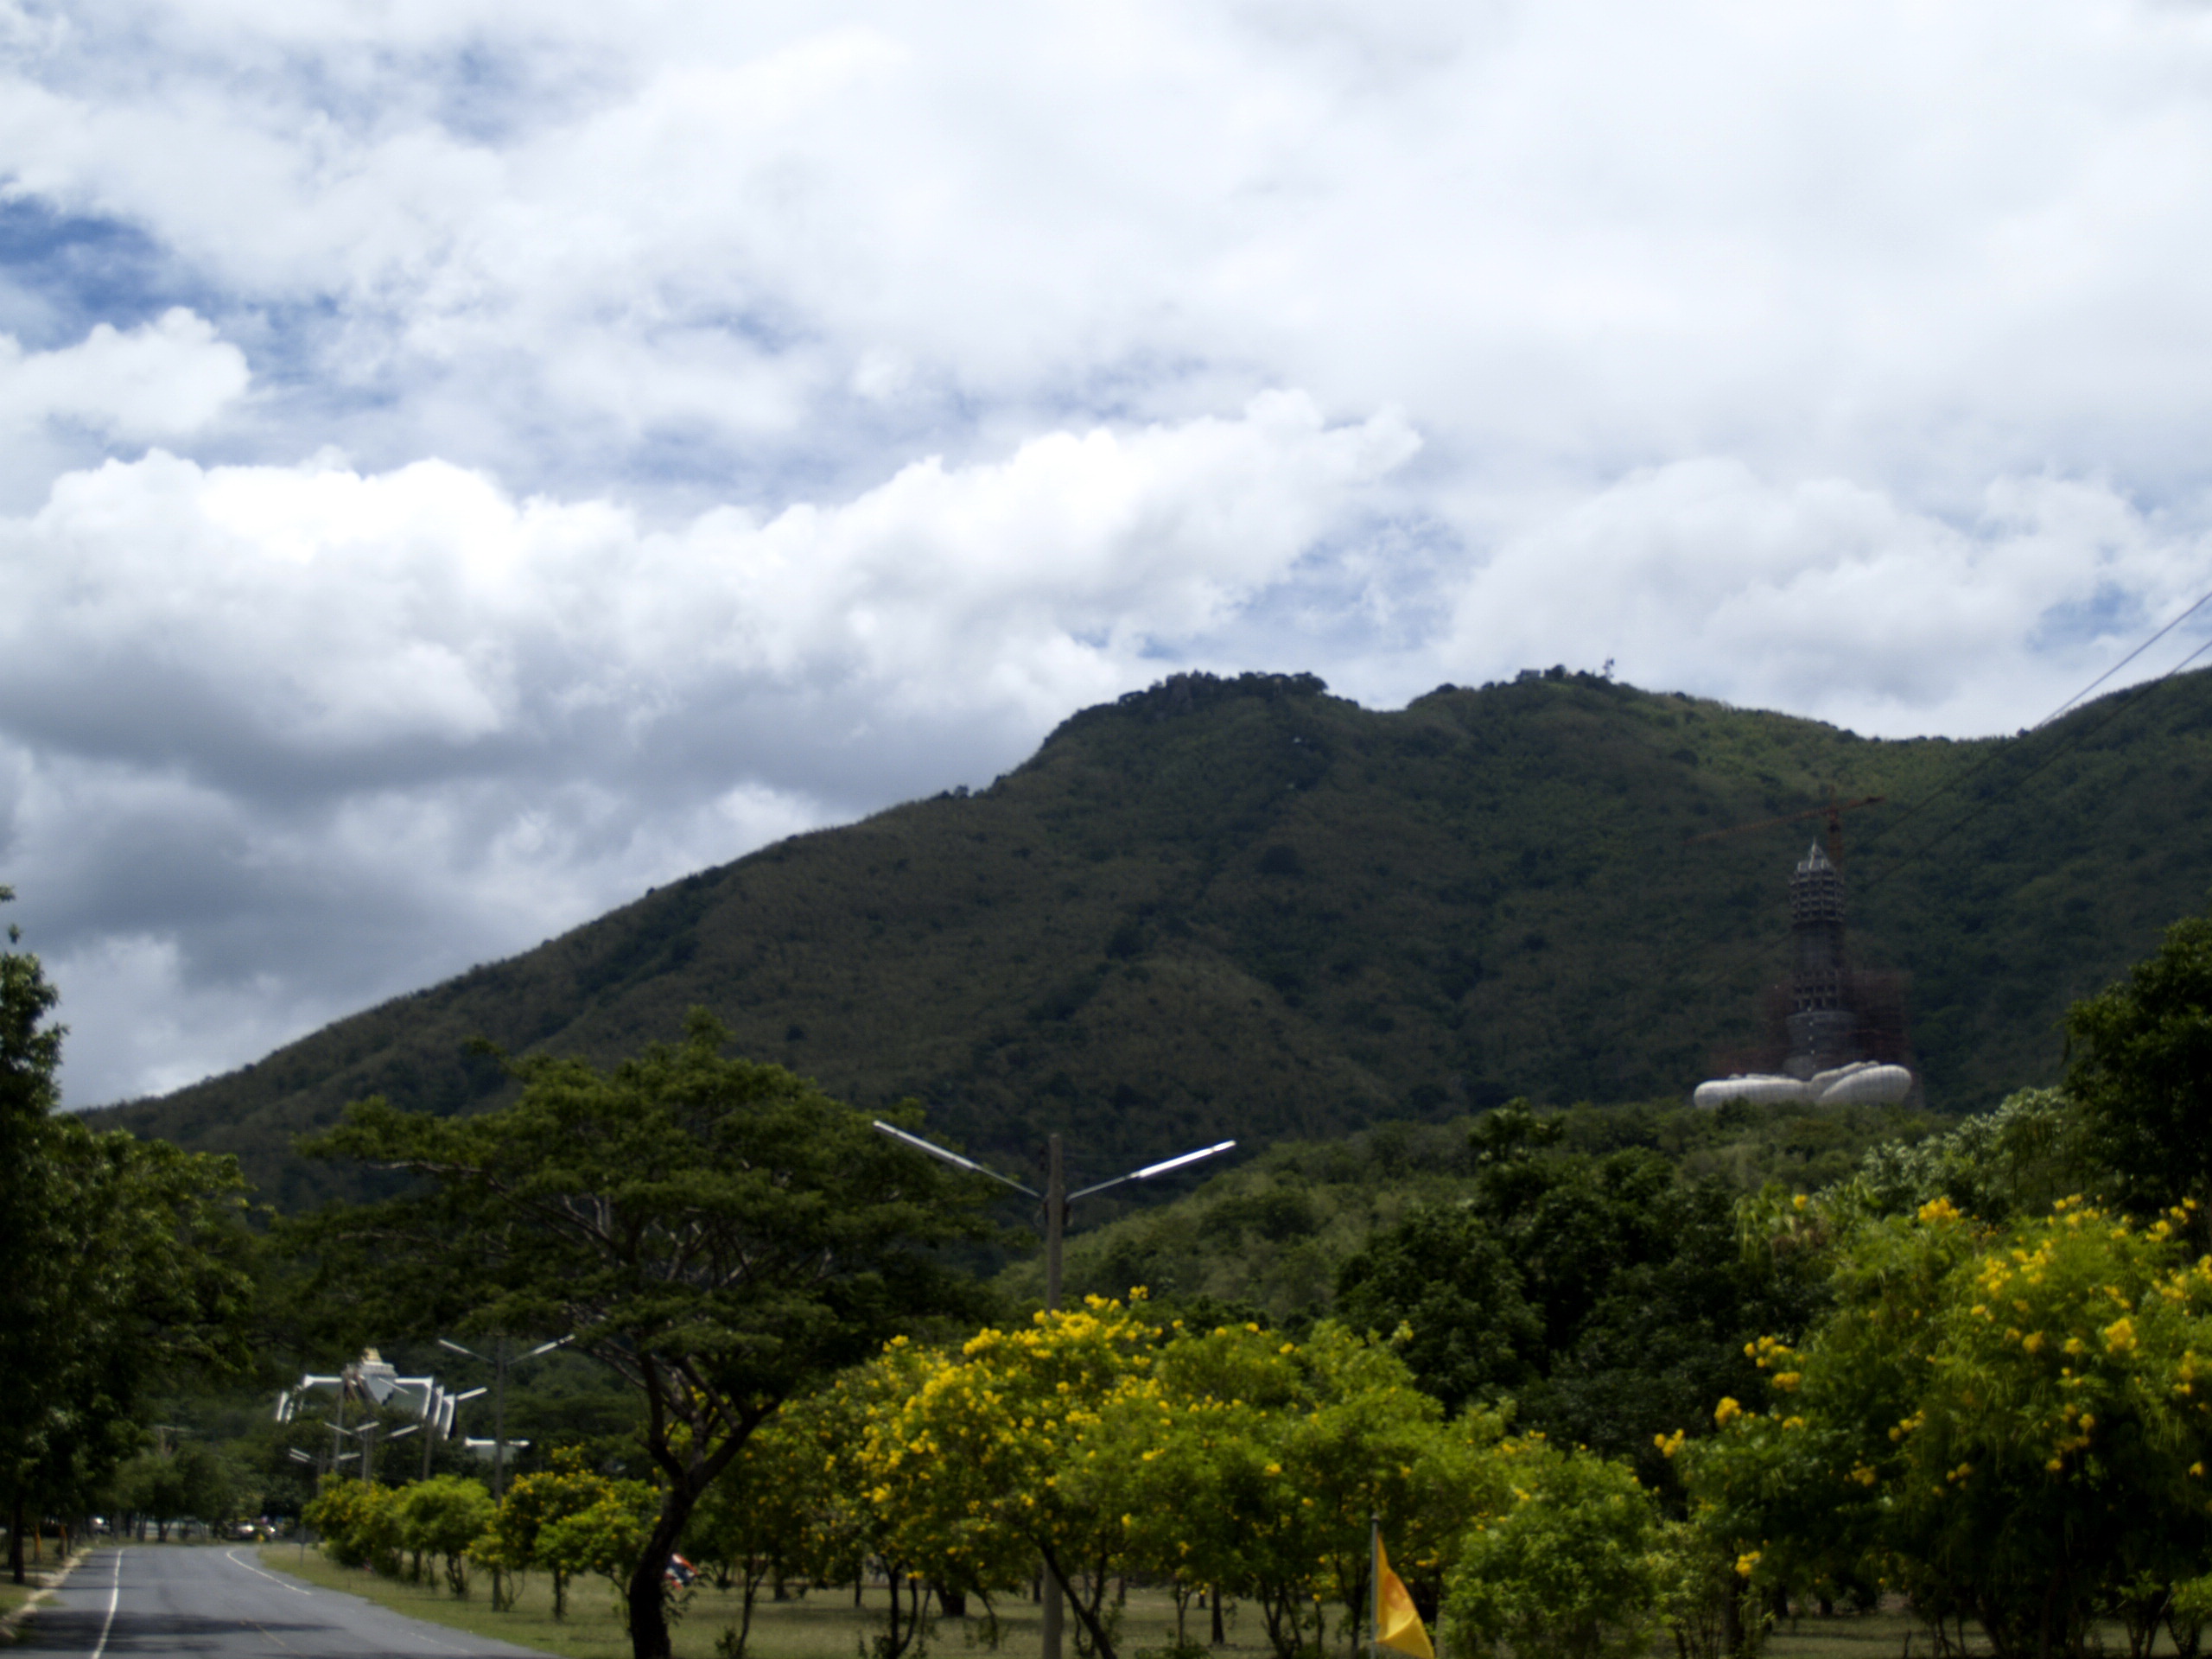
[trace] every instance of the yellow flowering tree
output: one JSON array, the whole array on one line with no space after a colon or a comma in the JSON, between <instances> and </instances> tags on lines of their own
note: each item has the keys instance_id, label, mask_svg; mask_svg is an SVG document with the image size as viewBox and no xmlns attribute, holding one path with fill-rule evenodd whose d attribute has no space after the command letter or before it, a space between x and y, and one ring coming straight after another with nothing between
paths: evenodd
<instances>
[{"instance_id":1,"label":"yellow flowering tree","mask_svg":"<svg viewBox=\"0 0 2212 1659\"><path fill-rule=\"evenodd\" d=\"M1438 1403L1419 1389L1395 1350L1325 1322L1301 1344L1251 1325L1169 1335L1143 1383L1119 1398L1103 1425L1117 1451L1112 1460L1090 1459L1077 1479L1124 1512L1135 1566L1154 1577L1230 1588L1259 1604L1272 1647L1287 1659L1309 1643L1305 1634L1327 1602L1341 1602L1356 1624L1368 1601L1370 1518L1383 1518L1394 1558L1408 1578L1433 1590L1456 1538L1497 1491L1484 1463L1503 1427L1496 1414L1475 1411L1448 1425Z\"/></svg>"},{"instance_id":2,"label":"yellow flowering tree","mask_svg":"<svg viewBox=\"0 0 2212 1659\"><path fill-rule=\"evenodd\" d=\"M2047 1216L2004 1229L1985 1228L1939 1198L1910 1218L1862 1225L1840 1252L1837 1312L1797 1349L1771 1340L1754 1347L1770 1397L1762 1405L1719 1404L1720 1433L1688 1453L1690 1488L1713 1524L1743 1544L1745 1575L1813 1589L1821 1580L1865 1573L1904 1589L1930 1623L1980 1625L1999 1658L2077 1651L2100 1611L2122 1616L2139 1643L2171 1611L2171 1586L2198 1573L2212 1543L2212 1259L2190 1261L2177 1237L2186 1210L2139 1225L2074 1198L2061 1200Z\"/></svg>"},{"instance_id":3,"label":"yellow flowering tree","mask_svg":"<svg viewBox=\"0 0 2212 1659\"><path fill-rule=\"evenodd\" d=\"M1064 1582L1084 1650L1113 1659L1116 1580L1126 1573L1229 1590L1260 1603L1273 1646L1287 1658L1305 1645L1325 1599L1359 1610L1366 1599L1370 1517L1389 1518L1395 1554L1409 1578L1436 1586L1453 1541L1497 1487L1483 1472L1503 1426L1495 1414L1472 1413L1450 1426L1392 1348L1324 1324L1301 1345L1250 1325L1199 1332L1157 1329L1120 1304L1098 1300L1014 1331L984 1330L957 1351L934 1352L894 1344L875 1366L841 1384L858 1400L849 1477L879 1528L877 1550L910 1570L958 1588L986 1592L1023 1580L1039 1560Z\"/></svg>"},{"instance_id":4,"label":"yellow flowering tree","mask_svg":"<svg viewBox=\"0 0 2212 1659\"><path fill-rule=\"evenodd\" d=\"M908 1457L890 1459L894 1443L887 1427L928 1378L944 1369L948 1357L938 1351L896 1338L875 1360L842 1374L828 1388L788 1408L784 1428L808 1449L820 1476L803 1511L803 1525L784 1546L824 1579L851 1573L857 1581L871 1560L880 1567L888 1587L885 1630L873 1643L874 1659L898 1659L922 1637L927 1579L976 1588L967 1562L942 1552L927 1501L927 1488L913 1480Z\"/></svg>"},{"instance_id":5,"label":"yellow flowering tree","mask_svg":"<svg viewBox=\"0 0 2212 1659\"><path fill-rule=\"evenodd\" d=\"M1149 1388L1155 1330L1114 1302L1092 1297L1080 1308L1038 1316L1028 1326L982 1331L955 1352L936 1354L896 1346L887 1357L876 1407L866 1413L852 1456L874 1510L883 1518L885 1545L927 1576L982 1592L1020 1581L1038 1560L1061 1582L1079 1627L1079 1643L1101 1659L1114 1659L1109 1592L1134 1547L1115 1471L1125 1460L1116 1429L1122 1403Z\"/></svg>"}]
</instances>

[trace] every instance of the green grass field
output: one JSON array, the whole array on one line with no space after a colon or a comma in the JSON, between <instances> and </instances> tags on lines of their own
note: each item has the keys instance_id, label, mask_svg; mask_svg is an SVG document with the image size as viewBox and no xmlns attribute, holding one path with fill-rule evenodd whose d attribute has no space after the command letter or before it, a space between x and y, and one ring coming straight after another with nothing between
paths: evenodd
<instances>
[{"instance_id":1,"label":"green grass field","mask_svg":"<svg viewBox=\"0 0 2212 1659\"><path fill-rule=\"evenodd\" d=\"M311 1548L275 1544L259 1552L264 1564L313 1584L355 1594L397 1612L573 1659L623 1659L630 1648L612 1590L602 1580L571 1585L567 1619L553 1620L550 1585L542 1573L528 1576L513 1610L497 1613L491 1609L488 1576L474 1574L469 1598L454 1599L440 1585L414 1585L335 1565ZM884 1619L885 1592L872 1588L857 1611L849 1588L812 1592L778 1605L763 1592L756 1607L748 1654L760 1659L859 1659ZM674 1633L677 1659L713 1659L717 1639L741 1615L737 1592L719 1592L702 1582L684 1605ZM1118 1649L1125 1655L1168 1644L1174 1637L1174 1608L1166 1592L1132 1590L1123 1619ZM1034 1653L1039 1640L1037 1609L1025 1601L1000 1603L1000 1651L1017 1659ZM991 1652L979 1619L937 1621L927 1647L940 1658ZM1231 1605L1230 1659L1256 1659L1267 1651L1256 1611L1243 1614ZM1195 1607L1189 1616L1193 1637L1205 1635L1205 1614Z\"/></svg>"},{"instance_id":2,"label":"green grass field","mask_svg":"<svg viewBox=\"0 0 2212 1659\"><path fill-rule=\"evenodd\" d=\"M541 1574L528 1578L513 1611L493 1611L487 1580L478 1578L467 1599L452 1598L442 1586L407 1584L335 1566L312 1549L273 1545L260 1552L264 1563L319 1586L353 1593L393 1611L570 1659L626 1659L629 1643L613 1594L601 1580L572 1587L567 1619L551 1618L550 1586ZM816 1591L779 1605L764 1598L757 1604L749 1653L760 1659L862 1659L883 1618L883 1592L877 1589L856 1612L849 1590ZM1770 1659L1875 1659L1900 1653L1917 1626L1903 1614L1806 1618L1775 1630L1764 1650ZM738 1619L738 1597L702 1586L690 1599L674 1633L677 1659L714 1659L717 1637ZM1126 1656L1170 1644L1175 1636L1173 1604L1163 1591L1133 1590L1117 1645ZM1012 1659L1030 1659L1040 1639L1036 1609L1026 1601L1001 1605L999 1651ZM990 1653L978 1620L940 1620L927 1649L941 1659ZM1259 1659L1268 1652L1257 1611L1231 1605L1226 1659ZM1189 1612L1189 1634L1203 1641L1207 1627L1202 1608ZM1919 1632L1912 1645L1926 1652L1929 1637Z\"/></svg>"}]
</instances>

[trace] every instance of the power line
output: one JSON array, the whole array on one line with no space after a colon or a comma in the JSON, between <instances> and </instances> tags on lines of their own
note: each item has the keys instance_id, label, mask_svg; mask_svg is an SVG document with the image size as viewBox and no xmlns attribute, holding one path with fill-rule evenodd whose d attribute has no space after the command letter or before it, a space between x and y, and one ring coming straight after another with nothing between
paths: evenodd
<instances>
[{"instance_id":1,"label":"power line","mask_svg":"<svg viewBox=\"0 0 2212 1659\"><path fill-rule=\"evenodd\" d=\"M2113 708L2100 719L2065 730L2034 768L2009 782L2005 793L2014 792L2128 712L2147 705L2149 692L2179 674L2212 650L2212 638L2209 638L2187 657L2152 679L2130 689L2142 695L2115 696ZM2000 738L1980 760L1861 838L1861 857L1998 762L2018 753ZM1855 885L1861 896L1875 890L1993 810L1993 800L1977 804L1943 829L1891 856L1878 873ZM2025 732L2024 737L2051 725L2212 601L2212 589L2209 591ZM1693 995L1734 974L1734 964L1710 966L1684 989ZM1770 948L1771 941L1744 939L1738 947L1744 956Z\"/></svg>"},{"instance_id":2,"label":"power line","mask_svg":"<svg viewBox=\"0 0 2212 1659\"><path fill-rule=\"evenodd\" d=\"M2131 689L2139 695L2115 698L2113 708L2099 721L2073 728L2063 741L2054 743L2040 763L2011 782L2010 789L2018 790L2118 719L2146 703L2149 693L2182 672L2212 648L2212 639L2209 639L2188 656L2158 677ZM1861 892L1872 890L1921 856L1944 843L1992 810L1992 804L1986 802L1973 808L1947 827L1893 857L1886 868L1861 884ZM1989 756L1948 787L1955 789L2008 753L2002 748L1993 748ZM1940 789L1920 804L1928 804L1947 791ZM1910 814L1886 828L1895 830L1914 815ZM2212 598L2209 593L2191 611ZM2170 623L2160 637L2175 625Z\"/></svg>"},{"instance_id":3,"label":"power line","mask_svg":"<svg viewBox=\"0 0 2212 1659\"><path fill-rule=\"evenodd\" d=\"M1950 779L1898 815L1869 830L1861 842L1862 853L1873 851L1885 837L1900 830L1948 795L1955 793L2009 753L2000 741L1972 766ZM2028 735L2049 727L2212 600L2212 590L2208 590L2198 600L2024 733ZM2077 742L2100 729L2131 704L2122 702L2108 719L2072 736ZM2199 652L2147 684L2155 684L2179 671L2202 652ZM1901 857L1909 860L1930 843L1923 843Z\"/></svg>"},{"instance_id":4,"label":"power line","mask_svg":"<svg viewBox=\"0 0 2212 1659\"><path fill-rule=\"evenodd\" d=\"M2209 591L2089 684L2030 729L2038 729L2058 718L2168 634L2212 599L2212 589ZM2182 665L2202 652L2201 649ZM2179 670L2168 671L2169 675Z\"/></svg>"}]
</instances>

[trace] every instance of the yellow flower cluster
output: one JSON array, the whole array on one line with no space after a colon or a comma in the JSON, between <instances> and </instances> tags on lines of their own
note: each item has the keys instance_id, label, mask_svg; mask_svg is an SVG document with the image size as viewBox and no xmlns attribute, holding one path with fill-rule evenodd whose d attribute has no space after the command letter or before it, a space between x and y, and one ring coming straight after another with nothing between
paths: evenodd
<instances>
[{"instance_id":1,"label":"yellow flower cluster","mask_svg":"<svg viewBox=\"0 0 2212 1659\"><path fill-rule=\"evenodd\" d=\"M1764 1370L1784 1363L1795 1357L1795 1351L1780 1339L1771 1336L1762 1336L1753 1342L1745 1344L1745 1354L1753 1360L1756 1368Z\"/></svg>"}]
</instances>

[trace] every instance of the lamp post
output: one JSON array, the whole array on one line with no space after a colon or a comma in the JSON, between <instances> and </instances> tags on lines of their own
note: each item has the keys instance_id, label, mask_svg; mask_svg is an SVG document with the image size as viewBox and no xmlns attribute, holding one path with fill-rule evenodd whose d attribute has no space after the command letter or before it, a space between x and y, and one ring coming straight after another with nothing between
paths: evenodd
<instances>
[{"instance_id":1,"label":"lamp post","mask_svg":"<svg viewBox=\"0 0 2212 1659\"><path fill-rule=\"evenodd\" d=\"M1056 1133L1047 1139L1047 1190L1041 1195L1010 1178L878 1119L873 1125L879 1131L956 1168L987 1177L1029 1197L1042 1199L1046 1211L1046 1310L1057 1313L1060 1305L1063 1242L1067 1206L1072 1202L1126 1183L1147 1180L1234 1148L1234 1139L1179 1155L1068 1194L1065 1188L1062 1136ZM1040 1659L1061 1659L1064 1626L1063 1586L1049 1567L1043 1572L1044 1587Z\"/></svg>"},{"instance_id":2,"label":"lamp post","mask_svg":"<svg viewBox=\"0 0 2212 1659\"><path fill-rule=\"evenodd\" d=\"M441 1337L437 1344L449 1351L493 1365L494 1434L493 1438L492 1497L496 1503L503 1496L507 1443L505 1432L504 1402L506 1377L511 1363L506 1336L503 1333L494 1338L494 1358L486 1363L484 1357L461 1344ZM573 1335L544 1343L514 1358L518 1361L537 1357L573 1341Z\"/></svg>"}]
</instances>

